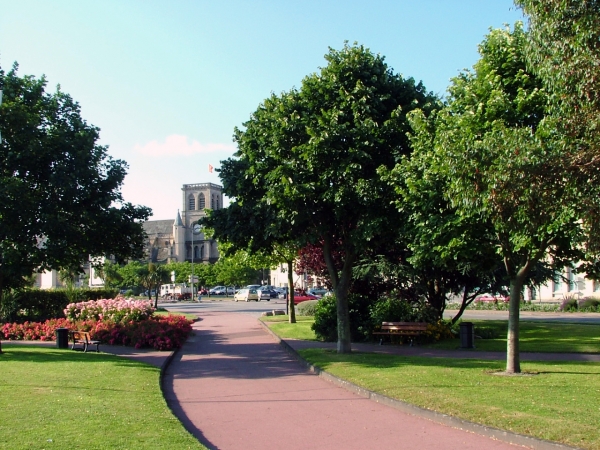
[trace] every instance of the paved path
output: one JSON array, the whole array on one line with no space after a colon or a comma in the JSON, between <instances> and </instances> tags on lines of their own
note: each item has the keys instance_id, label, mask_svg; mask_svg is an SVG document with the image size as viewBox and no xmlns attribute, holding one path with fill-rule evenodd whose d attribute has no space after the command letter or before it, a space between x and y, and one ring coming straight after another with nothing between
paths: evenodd
<instances>
[{"instance_id":1,"label":"paved path","mask_svg":"<svg viewBox=\"0 0 600 450\"><path fill-rule=\"evenodd\" d=\"M206 313L194 326L195 334L175 356L166 370L163 387L167 402L184 424L199 440L212 449L328 449L361 450L375 448L433 449L514 449L518 447L477 434L447 426L401 411L354 394L309 372L276 341L251 315L226 313Z\"/></svg>"}]
</instances>

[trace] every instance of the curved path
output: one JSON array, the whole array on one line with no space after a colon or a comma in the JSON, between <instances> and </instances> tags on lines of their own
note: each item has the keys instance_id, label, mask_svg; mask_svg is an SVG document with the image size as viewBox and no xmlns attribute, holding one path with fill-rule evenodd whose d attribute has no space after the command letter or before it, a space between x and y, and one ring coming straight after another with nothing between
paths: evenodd
<instances>
[{"instance_id":1,"label":"curved path","mask_svg":"<svg viewBox=\"0 0 600 450\"><path fill-rule=\"evenodd\" d=\"M195 334L173 358L164 375L163 388L168 404L190 432L211 449L324 449L357 449L386 448L423 449L514 449L519 447L487 437L434 422L361 397L335 385L312 373L285 351L251 314L207 312L194 325Z\"/></svg>"}]
</instances>

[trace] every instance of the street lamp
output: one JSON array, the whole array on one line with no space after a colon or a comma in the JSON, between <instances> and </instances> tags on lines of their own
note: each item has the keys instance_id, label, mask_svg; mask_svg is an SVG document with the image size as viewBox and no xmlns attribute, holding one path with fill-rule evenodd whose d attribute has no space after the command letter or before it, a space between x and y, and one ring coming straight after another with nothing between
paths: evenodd
<instances>
[{"instance_id":1,"label":"street lamp","mask_svg":"<svg viewBox=\"0 0 600 450\"><path fill-rule=\"evenodd\" d=\"M194 284L195 280L194 273L194 265L193 267L195 253L194 244L194 235L196 235L200 234L201 230L201 226L197 223L196 223L192 225L192 241L191 248L192 252L191 265L191 270L192 276L191 274L192 296L191 298L193 303L194 300Z\"/></svg>"}]
</instances>

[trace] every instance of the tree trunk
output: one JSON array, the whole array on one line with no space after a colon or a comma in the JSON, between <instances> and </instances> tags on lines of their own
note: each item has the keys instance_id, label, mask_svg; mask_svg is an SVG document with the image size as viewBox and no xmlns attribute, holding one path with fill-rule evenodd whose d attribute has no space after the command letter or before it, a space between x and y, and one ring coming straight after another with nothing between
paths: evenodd
<instances>
[{"instance_id":1,"label":"tree trunk","mask_svg":"<svg viewBox=\"0 0 600 450\"><path fill-rule=\"evenodd\" d=\"M343 267L340 274L336 269L331 252L331 238L326 236L324 240L323 254L334 290L336 296L337 322L337 332L338 336L337 353L351 353L351 335L348 300L348 294L352 279L352 269L356 258L356 254L345 249L345 258Z\"/></svg>"},{"instance_id":2,"label":"tree trunk","mask_svg":"<svg viewBox=\"0 0 600 450\"><path fill-rule=\"evenodd\" d=\"M520 362L519 337L520 303L520 299L523 288L523 283L526 274L525 269L521 269L516 277L512 278L510 282L510 292L507 341L507 350L506 373L521 373Z\"/></svg>"},{"instance_id":3,"label":"tree trunk","mask_svg":"<svg viewBox=\"0 0 600 450\"><path fill-rule=\"evenodd\" d=\"M453 326L463 314L467 306L468 296L468 292L469 292L465 286L465 289L463 295L462 302L460 308L458 312L453 318L451 322Z\"/></svg>"},{"instance_id":4,"label":"tree trunk","mask_svg":"<svg viewBox=\"0 0 600 450\"><path fill-rule=\"evenodd\" d=\"M288 267L288 295L287 295L289 318L289 323L296 323L295 311L294 298L293 271L293 261L289 260L287 263Z\"/></svg>"},{"instance_id":5,"label":"tree trunk","mask_svg":"<svg viewBox=\"0 0 600 450\"><path fill-rule=\"evenodd\" d=\"M349 312L348 295L352 279L352 274L353 258L347 255L345 263L335 289L337 312L338 339L337 348L337 353L351 353L351 333Z\"/></svg>"}]
</instances>

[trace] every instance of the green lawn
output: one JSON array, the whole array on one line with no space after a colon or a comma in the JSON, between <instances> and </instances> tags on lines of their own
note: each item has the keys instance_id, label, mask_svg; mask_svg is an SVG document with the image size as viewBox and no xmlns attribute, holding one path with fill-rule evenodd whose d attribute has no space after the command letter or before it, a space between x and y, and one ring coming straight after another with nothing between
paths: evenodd
<instances>
[{"instance_id":1,"label":"green lawn","mask_svg":"<svg viewBox=\"0 0 600 450\"><path fill-rule=\"evenodd\" d=\"M534 322L520 321L520 348L522 352L600 353L600 325L547 322ZM311 328L313 317L297 317L297 324L289 324L287 316L260 317L276 334L283 338L310 340L317 340ZM506 351L506 340L507 322L502 320L486 321L474 321L475 335L482 334L498 336L492 339L475 339L475 351ZM422 346L427 348L456 349L461 345L459 339L452 339Z\"/></svg>"},{"instance_id":2,"label":"green lawn","mask_svg":"<svg viewBox=\"0 0 600 450\"><path fill-rule=\"evenodd\" d=\"M0 355L0 409L2 416L0 423L0 449L174 449L200 449L205 448L184 429L179 420L172 415L162 395L159 384L159 369L143 363L102 353L87 353L44 347L13 345L5 341L2 345L4 353Z\"/></svg>"}]
</instances>

